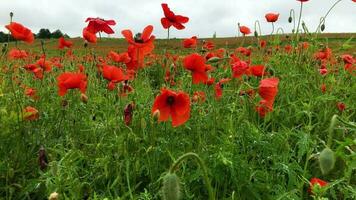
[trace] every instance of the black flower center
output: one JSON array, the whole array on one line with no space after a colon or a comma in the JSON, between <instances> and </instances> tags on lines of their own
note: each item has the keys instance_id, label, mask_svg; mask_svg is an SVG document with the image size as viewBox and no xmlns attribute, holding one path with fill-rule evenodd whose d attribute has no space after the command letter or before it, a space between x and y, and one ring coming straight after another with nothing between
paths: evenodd
<instances>
[{"instance_id":1,"label":"black flower center","mask_svg":"<svg viewBox=\"0 0 356 200\"><path fill-rule=\"evenodd\" d=\"M143 39L142 38L142 34L141 33L137 33L134 38L134 41L137 43L144 43Z\"/></svg>"},{"instance_id":2,"label":"black flower center","mask_svg":"<svg viewBox=\"0 0 356 200\"><path fill-rule=\"evenodd\" d=\"M166 101L167 104L171 106L172 105L174 104L175 100L173 96L169 96Z\"/></svg>"}]
</instances>

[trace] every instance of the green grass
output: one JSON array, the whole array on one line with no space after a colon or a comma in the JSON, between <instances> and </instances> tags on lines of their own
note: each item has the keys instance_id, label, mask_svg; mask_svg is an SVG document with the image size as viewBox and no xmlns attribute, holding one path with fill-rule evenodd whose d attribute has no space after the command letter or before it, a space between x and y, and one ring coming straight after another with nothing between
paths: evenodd
<instances>
[{"instance_id":1,"label":"green grass","mask_svg":"<svg viewBox=\"0 0 356 200\"><path fill-rule=\"evenodd\" d=\"M33 79L31 74L19 67L34 62L34 58L24 61L9 60L4 54L1 58L0 91L0 199L45 199L53 192L59 192L59 199L161 199L162 182L172 164L185 153L195 152L205 164L216 199L313 199L307 191L310 178L317 177L329 182L329 186L322 196L332 199L356 199L356 142L355 115L356 83L355 76L344 70L342 62L337 62L334 67L339 69L338 73L331 72L324 77L318 73L318 64L313 58L313 54L319 50L321 44L331 43L337 57L351 49L340 51L339 46L347 39L323 39L310 41L311 46L302 54L287 54L281 51L268 55L255 47L253 43L245 44L253 46L252 64L264 64L272 74L280 79L274 110L264 118L259 117L254 108L260 99L258 94L253 98L239 95L240 91L251 88L257 89L261 78L251 77L232 81L224 86L223 98L217 102L214 97L214 86L191 85L191 73L182 67L181 59L177 60L176 86L171 86L164 81L165 67L172 67L172 61L164 56L165 51L183 56L195 51L180 49L180 40L170 40L167 46L165 39L156 42L157 57L151 66L139 71L138 76L131 84L135 91L126 97L119 97L117 91L106 90L107 81L97 74L97 60L85 61L81 58L87 54L103 56L110 50L124 51L127 47L124 40L104 40L86 50L81 47L82 42L76 39L74 54L79 58L73 61L66 58L62 61L66 71L75 71L82 62L89 77L87 93L89 103L82 103L78 90L70 91L63 99L57 95L56 78L64 69L55 68L40 81ZM157 123L151 114L152 103L162 87L186 91L191 97L195 91L204 91L208 97L204 104L192 103L191 117L184 125L173 128L170 122ZM183 199L208 199L208 191L204 182L202 168L189 158L182 162L175 172L180 179ZM323 175L320 169L318 159L319 153L328 145L336 155L336 165L330 173ZM213 64L216 70L210 74L217 79L232 77L228 59ZM40 117L37 121L30 122L22 120L22 109L29 105L39 109ZM23 84L37 89L40 99L36 101L25 96L22 88L12 78L16 78ZM132 124L126 127L123 120L124 106L133 101L135 106ZM45 170L39 170L38 153L42 145L46 151L49 163ZM51 57L62 55L54 46L55 41L49 41L45 47L47 54ZM19 44L20 48L39 54L41 50L39 45L30 46ZM227 39L229 54L241 42L234 44L232 39ZM347 109L341 113L336 106L337 101L345 103ZM339 116L334 127L329 130L333 115ZM323 82L329 88L325 94L321 92L320 87ZM225 43L217 42L225 39L216 39L217 47L224 47ZM60 106L64 98L68 103L67 107ZM330 131L332 144L328 144ZM282 46L291 41L283 41Z\"/></svg>"}]
</instances>

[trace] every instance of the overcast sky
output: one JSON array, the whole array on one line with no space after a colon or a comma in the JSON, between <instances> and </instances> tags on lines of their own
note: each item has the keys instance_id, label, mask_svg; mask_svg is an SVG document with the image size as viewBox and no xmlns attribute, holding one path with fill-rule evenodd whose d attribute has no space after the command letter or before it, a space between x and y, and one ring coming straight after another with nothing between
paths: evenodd
<instances>
[{"instance_id":1,"label":"overcast sky","mask_svg":"<svg viewBox=\"0 0 356 200\"><path fill-rule=\"evenodd\" d=\"M267 12L275 12L280 13L280 18L275 27L281 27L289 33L293 25L287 22L290 9L294 8L298 16L299 10L300 2L295 0L168 0L164 1L160 0L0 0L0 30L5 31L4 26L9 23L9 11L14 12L14 21L21 23L29 28L36 34L40 28L48 28L52 31L59 29L63 32L68 34L72 37L81 35L82 28L86 26L85 19L88 17L100 17L106 19L115 19L118 24L112 28L116 31L113 37L121 37L121 30L129 28L136 32L141 31L146 25L150 24L154 26L154 36L161 38L166 38L167 32L162 27L160 23L163 12L160 4L166 2L174 13L190 17L190 21L186 25L186 29L178 31L174 29L170 31L171 37L190 37L194 35L201 37L211 37L216 30L217 37L225 37L237 35L237 22L247 26L253 30L255 20L260 20L262 27L262 33L269 33L271 30L271 24L267 24L264 17ZM350 0L343 0L331 13L327 19L325 32L356 32L356 4ZM303 18L310 30L315 30L321 16L323 16L336 0L311 0L304 4Z\"/></svg>"}]
</instances>

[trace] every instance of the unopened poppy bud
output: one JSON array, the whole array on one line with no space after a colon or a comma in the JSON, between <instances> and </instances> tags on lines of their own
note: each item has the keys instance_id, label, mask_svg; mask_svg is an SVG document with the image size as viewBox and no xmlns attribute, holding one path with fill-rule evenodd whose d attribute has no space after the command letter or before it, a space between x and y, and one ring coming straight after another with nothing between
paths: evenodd
<instances>
[{"instance_id":1,"label":"unopened poppy bud","mask_svg":"<svg viewBox=\"0 0 356 200\"><path fill-rule=\"evenodd\" d=\"M88 97L84 94L82 92L81 96L81 100L83 103L87 103L88 101Z\"/></svg>"},{"instance_id":2,"label":"unopened poppy bud","mask_svg":"<svg viewBox=\"0 0 356 200\"><path fill-rule=\"evenodd\" d=\"M181 196L180 185L180 181L178 176L174 173L169 173L164 177L163 181L162 194L164 196L162 196L164 200L179 200Z\"/></svg>"},{"instance_id":3,"label":"unopened poppy bud","mask_svg":"<svg viewBox=\"0 0 356 200\"><path fill-rule=\"evenodd\" d=\"M3 54L6 50L8 46L7 42L6 44L5 42L2 46L2 52Z\"/></svg>"},{"instance_id":4,"label":"unopened poppy bud","mask_svg":"<svg viewBox=\"0 0 356 200\"><path fill-rule=\"evenodd\" d=\"M295 31L295 29L292 29L292 33L296 32Z\"/></svg>"},{"instance_id":5,"label":"unopened poppy bud","mask_svg":"<svg viewBox=\"0 0 356 200\"><path fill-rule=\"evenodd\" d=\"M333 151L330 148L326 147L320 154L319 158L319 162L320 168L322 172L323 175L327 174L334 168L335 162L335 155Z\"/></svg>"},{"instance_id":6,"label":"unopened poppy bud","mask_svg":"<svg viewBox=\"0 0 356 200\"><path fill-rule=\"evenodd\" d=\"M291 16L288 18L288 22L291 23L292 23L293 19Z\"/></svg>"},{"instance_id":7,"label":"unopened poppy bud","mask_svg":"<svg viewBox=\"0 0 356 200\"><path fill-rule=\"evenodd\" d=\"M254 31L254 35L257 39L258 35L258 32L256 31Z\"/></svg>"},{"instance_id":8,"label":"unopened poppy bud","mask_svg":"<svg viewBox=\"0 0 356 200\"><path fill-rule=\"evenodd\" d=\"M325 29L325 24L322 24L321 27L321 31L324 31Z\"/></svg>"},{"instance_id":9,"label":"unopened poppy bud","mask_svg":"<svg viewBox=\"0 0 356 200\"><path fill-rule=\"evenodd\" d=\"M215 63L221 60L219 57L214 56L214 57L209 58L207 62L210 63Z\"/></svg>"},{"instance_id":10,"label":"unopened poppy bud","mask_svg":"<svg viewBox=\"0 0 356 200\"><path fill-rule=\"evenodd\" d=\"M84 43L84 48L87 48L88 46L88 42L86 40Z\"/></svg>"},{"instance_id":11,"label":"unopened poppy bud","mask_svg":"<svg viewBox=\"0 0 356 200\"><path fill-rule=\"evenodd\" d=\"M10 12L10 18L13 18L13 14L14 16L13 12Z\"/></svg>"},{"instance_id":12,"label":"unopened poppy bud","mask_svg":"<svg viewBox=\"0 0 356 200\"><path fill-rule=\"evenodd\" d=\"M54 193L51 193L48 199L49 200L58 200L58 196L59 196L57 192L52 192Z\"/></svg>"}]
</instances>

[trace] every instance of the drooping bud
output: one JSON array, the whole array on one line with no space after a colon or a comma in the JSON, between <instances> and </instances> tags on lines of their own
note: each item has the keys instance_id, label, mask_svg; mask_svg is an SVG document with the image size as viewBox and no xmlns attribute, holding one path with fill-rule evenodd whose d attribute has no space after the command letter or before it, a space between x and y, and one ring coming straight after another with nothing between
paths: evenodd
<instances>
[{"instance_id":1,"label":"drooping bud","mask_svg":"<svg viewBox=\"0 0 356 200\"><path fill-rule=\"evenodd\" d=\"M335 155L334 153L330 148L326 147L320 154L319 158L319 162L320 168L322 172L323 175L327 174L334 168L335 162Z\"/></svg>"},{"instance_id":2,"label":"drooping bud","mask_svg":"<svg viewBox=\"0 0 356 200\"><path fill-rule=\"evenodd\" d=\"M325 24L322 24L321 27L321 31L324 31L325 29Z\"/></svg>"},{"instance_id":3,"label":"drooping bud","mask_svg":"<svg viewBox=\"0 0 356 200\"><path fill-rule=\"evenodd\" d=\"M254 34L254 35L257 39L258 36L258 33L255 29Z\"/></svg>"},{"instance_id":4,"label":"drooping bud","mask_svg":"<svg viewBox=\"0 0 356 200\"><path fill-rule=\"evenodd\" d=\"M180 181L178 176L174 173L169 173L164 177L163 181L162 194L163 200L178 200L181 198L180 185Z\"/></svg>"},{"instance_id":5,"label":"drooping bud","mask_svg":"<svg viewBox=\"0 0 356 200\"><path fill-rule=\"evenodd\" d=\"M291 23L292 23L293 19L291 16L288 18L288 22Z\"/></svg>"}]
</instances>

